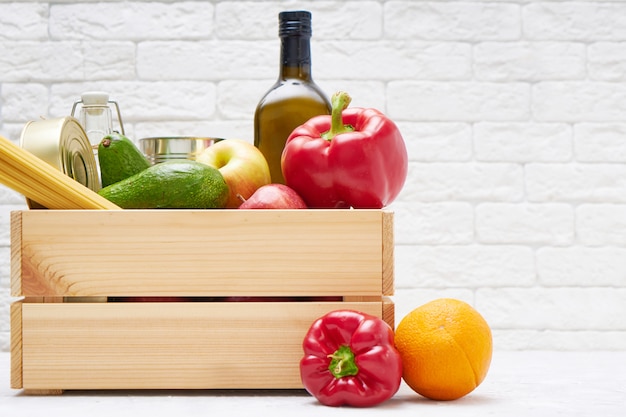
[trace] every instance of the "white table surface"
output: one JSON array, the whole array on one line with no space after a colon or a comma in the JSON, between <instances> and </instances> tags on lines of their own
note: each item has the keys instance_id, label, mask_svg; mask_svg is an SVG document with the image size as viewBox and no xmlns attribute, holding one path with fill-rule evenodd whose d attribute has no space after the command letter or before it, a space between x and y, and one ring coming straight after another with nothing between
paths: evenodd
<instances>
[{"instance_id":1,"label":"white table surface","mask_svg":"<svg viewBox=\"0 0 626 417\"><path fill-rule=\"evenodd\" d=\"M575 416L603 417L626 416L626 352L496 352L487 378L474 392L459 400L447 402L431 401L417 395L404 384L392 399L377 407L360 409L352 408L333 408L322 406L303 390L269 391L69 391L57 396L31 396L9 388L9 353L0 353L0 373L3 377L0 387L0 416L86 417L157 416L235 416L239 417L256 416L366 416L397 415L421 417L442 416L480 417L491 416L507 417L524 416L536 417Z\"/></svg>"}]
</instances>

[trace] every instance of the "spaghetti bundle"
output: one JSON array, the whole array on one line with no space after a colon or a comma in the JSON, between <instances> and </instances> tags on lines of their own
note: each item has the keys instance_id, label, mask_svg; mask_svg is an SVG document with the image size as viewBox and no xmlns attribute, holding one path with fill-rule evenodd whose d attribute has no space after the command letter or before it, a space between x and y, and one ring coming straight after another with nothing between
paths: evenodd
<instances>
[{"instance_id":1,"label":"spaghetti bundle","mask_svg":"<svg viewBox=\"0 0 626 417\"><path fill-rule=\"evenodd\" d=\"M120 208L103 197L29 152L14 144L10 141L0 136L0 182L25 196L37 202L48 209L107 209L112 210Z\"/></svg>"}]
</instances>

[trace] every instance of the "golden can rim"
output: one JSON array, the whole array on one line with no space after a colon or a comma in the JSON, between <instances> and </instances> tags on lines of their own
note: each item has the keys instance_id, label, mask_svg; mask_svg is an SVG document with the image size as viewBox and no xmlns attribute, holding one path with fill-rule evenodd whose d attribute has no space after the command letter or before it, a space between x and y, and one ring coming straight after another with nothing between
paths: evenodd
<instances>
[{"instance_id":1,"label":"golden can rim","mask_svg":"<svg viewBox=\"0 0 626 417\"><path fill-rule=\"evenodd\" d=\"M96 192L100 190L100 181L97 162L95 158L94 151L84 130L76 118L70 116L57 118L45 119L27 122L22 131L20 139L20 146L31 153L75 180L85 186ZM38 203L27 199L28 208L44 208Z\"/></svg>"}]
</instances>

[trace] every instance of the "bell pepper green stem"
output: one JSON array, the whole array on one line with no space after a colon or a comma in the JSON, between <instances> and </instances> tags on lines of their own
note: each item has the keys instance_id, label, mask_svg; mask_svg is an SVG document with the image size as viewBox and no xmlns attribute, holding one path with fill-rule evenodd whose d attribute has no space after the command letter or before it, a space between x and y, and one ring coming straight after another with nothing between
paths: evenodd
<instances>
[{"instance_id":1,"label":"bell pepper green stem","mask_svg":"<svg viewBox=\"0 0 626 417\"><path fill-rule=\"evenodd\" d=\"M327 355L331 360L328 369L335 378L339 378L347 376L352 376L357 375L359 371L355 361L355 356L349 346L342 345L331 355Z\"/></svg>"},{"instance_id":2,"label":"bell pepper green stem","mask_svg":"<svg viewBox=\"0 0 626 417\"><path fill-rule=\"evenodd\" d=\"M355 131L351 125L344 125L342 116L342 112L348 107L351 101L351 98L347 92L339 91L334 94L331 99L331 126L329 131L322 133L321 137L326 140L330 141L338 134Z\"/></svg>"}]
</instances>

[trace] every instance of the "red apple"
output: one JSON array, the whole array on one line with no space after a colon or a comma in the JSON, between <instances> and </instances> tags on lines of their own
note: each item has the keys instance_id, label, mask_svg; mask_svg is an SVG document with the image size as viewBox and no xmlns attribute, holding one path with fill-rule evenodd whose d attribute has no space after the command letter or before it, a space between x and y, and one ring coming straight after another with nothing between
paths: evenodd
<instances>
[{"instance_id":1,"label":"red apple","mask_svg":"<svg viewBox=\"0 0 626 417\"><path fill-rule=\"evenodd\" d=\"M239 209L306 209L307 207L305 203L299 195L294 190L287 186L282 184L268 184L259 188L247 199L239 207Z\"/></svg>"},{"instance_id":2,"label":"red apple","mask_svg":"<svg viewBox=\"0 0 626 417\"><path fill-rule=\"evenodd\" d=\"M196 157L196 160L218 169L222 175L229 188L229 196L225 208L238 208L242 203L241 196L245 199L249 198L258 188L271 182L269 167L264 155L252 144L243 140L235 139L226 139L213 144Z\"/></svg>"}]
</instances>

